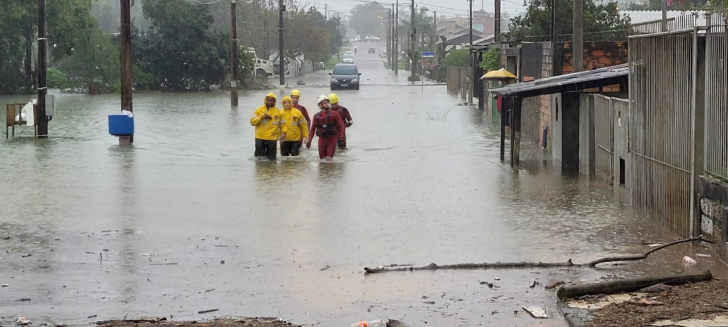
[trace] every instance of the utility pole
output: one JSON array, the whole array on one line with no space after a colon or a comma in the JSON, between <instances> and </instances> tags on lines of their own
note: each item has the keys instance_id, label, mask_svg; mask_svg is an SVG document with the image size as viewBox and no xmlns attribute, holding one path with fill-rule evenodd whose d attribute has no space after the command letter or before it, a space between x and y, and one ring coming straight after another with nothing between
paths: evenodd
<instances>
[{"instance_id":1,"label":"utility pole","mask_svg":"<svg viewBox=\"0 0 728 327\"><path fill-rule=\"evenodd\" d=\"M557 1L559 0L551 0L552 4L551 21L551 40L553 44L552 50L555 50L555 46L558 41L557 22Z\"/></svg>"},{"instance_id":2,"label":"utility pole","mask_svg":"<svg viewBox=\"0 0 728 327\"><path fill-rule=\"evenodd\" d=\"M45 0L38 0L38 68L38 85L37 89L38 93L37 106L37 137L47 138L48 134L48 122L46 114L46 101L45 96L47 93L46 81L47 59L47 53L46 22L46 9Z\"/></svg>"},{"instance_id":3,"label":"utility pole","mask_svg":"<svg viewBox=\"0 0 728 327\"><path fill-rule=\"evenodd\" d=\"M236 107L238 106L238 89L237 85L238 75L238 56L237 33L237 29L236 4L236 0L231 0L231 30L232 34L231 45L231 106Z\"/></svg>"},{"instance_id":4,"label":"utility pole","mask_svg":"<svg viewBox=\"0 0 728 327\"><path fill-rule=\"evenodd\" d=\"M573 24L572 57L572 72L578 72L583 70L583 46L584 42L583 37L584 30L583 21L584 0L574 0L573 7Z\"/></svg>"},{"instance_id":5,"label":"utility pole","mask_svg":"<svg viewBox=\"0 0 728 327\"><path fill-rule=\"evenodd\" d=\"M399 14L398 16L399 9L398 0L396 0L395 3L395 45L394 54L395 58L394 63L394 67L395 75L398 75L398 71L399 51Z\"/></svg>"},{"instance_id":6,"label":"utility pole","mask_svg":"<svg viewBox=\"0 0 728 327\"><path fill-rule=\"evenodd\" d=\"M121 110L133 112L132 99L132 72L131 49L131 33L130 0L121 0L121 74ZM119 137L119 141L120 145L133 143L134 138L132 134L131 136L123 136Z\"/></svg>"},{"instance_id":7,"label":"utility pole","mask_svg":"<svg viewBox=\"0 0 728 327\"><path fill-rule=\"evenodd\" d=\"M473 0L469 0L469 42L472 49L473 43Z\"/></svg>"},{"instance_id":8,"label":"utility pole","mask_svg":"<svg viewBox=\"0 0 728 327\"><path fill-rule=\"evenodd\" d=\"M415 80L417 68L416 61L415 45L416 39L416 34L415 11L415 7L414 0L411 0L411 39L409 53L411 54L410 67L412 79L413 83Z\"/></svg>"},{"instance_id":9,"label":"utility pole","mask_svg":"<svg viewBox=\"0 0 728 327\"><path fill-rule=\"evenodd\" d=\"M437 11L433 11L434 15L434 32L435 30L434 37L435 37L434 41L431 41L434 47L433 51L435 55L433 59L435 63L435 64L439 64L438 59L437 61L438 55L438 49L437 44L436 44L439 39L437 24Z\"/></svg>"},{"instance_id":10,"label":"utility pole","mask_svg":"<svg viewBox=\"0 0 728 327\"><path fill-rule=\"evenodd\" d=\"M667 32L667 0L662 0L661 3L661 10L662 14L661 25L661 32Z\"/></svg>"},{"instance_id":11,"label":"utility pole","mask_svg":"<svg viewBox=\"0 0 728 327\"><path fill-rule=\"evenodd\" d=\"M501 19L501 0L495 0L495 6L494 37L494 42L497 42L496 43L500 41Z\"/></svg>"},{"instance_id":12,"label":"utility pole","mask_svg":"<svg viewBox=\"0 0 728 327\"><path fill-rule=\"evenodd\" d=\"M325 20L328 20L328 4L326 4L324 5L325 13Z\"/></svg>"},{"instance_id":13,"label":"utility pole","mask_svg":"<svg viewBox=\"0 0 728 327\"><path fill-rule=\"evenodd\" d=\"M285 82L284 49L284 34L285 28L283 22L283 14L286 9L284 3L283 5L283 0L279 0L279 23L278 27L279 33L279 64L280 86L280 91L284 90L285 86Z\"/></svg>"},{"instance_id":14,"label":"utility pole","mask_svg":"<svg viewBox=\"0 0 728 327\"><path fill-rule=\"evenodd\" d=\"M389 41L389 56L390 68L393 72L394 70L394 64L395 54L394 50L395 38L395 23L396 25L395 12L394 3L392 3L390 11L390 33L391 37Z\"/></svg>"}]
</instances>

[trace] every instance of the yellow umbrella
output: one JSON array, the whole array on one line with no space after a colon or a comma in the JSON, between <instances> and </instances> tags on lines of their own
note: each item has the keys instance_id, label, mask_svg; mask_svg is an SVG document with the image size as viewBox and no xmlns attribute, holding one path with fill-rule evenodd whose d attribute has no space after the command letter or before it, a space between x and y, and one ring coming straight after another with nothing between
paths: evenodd
<instances>
[{"instance_id":1,"label":"yellow umbrella","mask_svg":"<svg viewBox=\"0 0 728 327\"><path fill-rule=\"evenodd\" d=\"M487 73L482 76L481 79L517 79L517 77L503 68L502 68L498 70L494 70Z\"/></svg>"}]
</instances>

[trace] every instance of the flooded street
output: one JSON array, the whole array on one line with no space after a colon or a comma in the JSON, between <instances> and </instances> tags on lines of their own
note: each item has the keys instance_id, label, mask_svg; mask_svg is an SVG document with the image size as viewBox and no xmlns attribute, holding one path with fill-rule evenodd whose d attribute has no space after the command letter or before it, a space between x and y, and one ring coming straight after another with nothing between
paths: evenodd
<instances>
[{"instance_id":1,"label":"flooded street","mask_svg":"<svg viewBox=\"0 0 728 327\"><path fill-rule=\"evenodd\" d=\"M364 276L363 267L390 264L445 264L474 262L565 261L583 262L612 254L643 252L640 240L661 241L669 236L656 236L628 208L614 200L610 186L573 177L563 177L551 167L560 166L533 145L524 145L523 170L515 174L498 160L498 126L475 107L457 106L459 97L447 94L445 86L406 86L407 71L397 76L384 68L378 56L360 52L356 62L362 73L361 91L337 91L342 104L350 110L355 123L347 132L348 150L338 151L334 163L320 163L315 144L299 158L265 162L253 160L254 137L249 119L268 91L242 91L239 108L230 108L227 92L181 94L139 93L134 95L136 130L134 147L122 148L107 132L107 115L119 112L119 96L57 95L58 115L49 123L50 139L34 140L30 128L22 128L21 137L0 141L0 199L0 282L11 286L0 289L0 317L25 316L34 321L76 324L105 319L172 316L176 319L206 319L223 315L276 316L301 324L348 327L352 322L388 317L402 320L414 326L566 326L556 310L554 292L528 288L536 279L544 285L557 280L594 280L609 272L590 270L435 271ZM313 116L316 96L330 93L325 72L303 77L302 102ZM551 319L535 321L520 307L545 306ZM0 97L1 104L28 100L23 97ZM496 290L478 283L498 278ZM217 312L201 315L197 311L219 308Z\"/></svg>"}]
</instances>

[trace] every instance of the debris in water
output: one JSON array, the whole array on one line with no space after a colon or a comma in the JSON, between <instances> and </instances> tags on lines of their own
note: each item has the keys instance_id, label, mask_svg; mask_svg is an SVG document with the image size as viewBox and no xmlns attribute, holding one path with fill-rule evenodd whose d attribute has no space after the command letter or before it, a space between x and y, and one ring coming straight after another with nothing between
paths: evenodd
<instances>
[{"instance_id":1,"label":"debris in water","mask_svg":"<svg viewBox=\"0 0 728 327\"><path fill-rule=\"evenodd\" d=\"M482 281L481 280L480 285L486 285L490 288L492 289L494 287L494 283L486 282L487 281Z\"/></svg>"},{"instance_id":2,"label":"debris in water","mask_svg":"<svg viewBox=\"0 0 728 327\"><path fill-rule=\"evenodd\" d=\"M424 299L428 299L429 297L424 295L420 298Z\"/></svg>"},{"instance_id":3,"label":"debris in water","mask_svg":"<svg viewBox=\"0 0 728 327\"><path fill-rule=\"evenodd\" d=\"M494 280L499 281L502 279L499 277L495 277Z\"/></svg>"},{"instance_id":4,"label":"debris in water","mask_svg":"<svg viewBox=\"0 0 728 327\"><path fill-rule=\"evenodd\" d=\"M697 264L697 261L694 259L688 256L684 256L682 259L683 264L686 266L691 266Z\"/></svg>"},{"instance_id":5,"label":"debris in water","mask_svg":"<svg viewBox=\"0 0 728 327\"><path fill-rule=\"evenodd\" d=\"M30 322L26 317L22 317L22 316L17 318L17 323L22 325L26 325L30 323Z\"/></svg>"},{"instance_id":6,"label":"debris in water","mask_svg":"<svg viewBox=\"0 0 728 327\"><path fill-rule=\"evenodd\" d=\"M225 260L221 260L220 263L221 264L225 265L223 264L225 264Z\"/></svg>"},{"instance_id":7,"label":"debris in water","mask_svg":"<svg viewBox=\"0 0 728 327\"><path fill-rule=\"evenodd\" d=\"M215 312L220 310L218 309L210 309L208 310L203 310L198 312L198 314L203 314Z\"/></svg>"},{"instance_id":8,"label":"debris in water","mask_svg":"<svg viewBox=\"0 0 728 327\"><path fill-rule=\"evenodd\" d=\"M661 283L659 284L658 284L643 288L639 290L639 292L646 293L658 293L667 292L671 291L671 287L665 284Z\"/></svg>"},{"instance_id":9,"label":"debris in water","mask_svg":"<svg viewBox=\"0 0 728 327\"><path fill-rule=\"evenodd\" d=\"M662 246L662 244L658 243L654 243L656 244L650 244L647 246L651 247L655 247Z\"/></svg>"},{"instance_id":10,"label":"debris in water","mask_svg":"<svg viewBox=\"0 0 728 327\"><path fill-rule=\"evenodd\" d=\"M434 301L427 301L422 303L427 304L433 305L437 302Z\"/></svg>"},{"instance_id":11,"label":"debris in water","mask_svg":"<svg viewBox=\"0 0 728 327\"><path fill-rule=\"evenodd\" d=\"M563 285L566 283L562 281L556 281L544 287L547 289L553 289L561 285Z\"/></svg>"},{"instance_id":12,"label":"debris in water","mask_svg":"<svg viewBox=\"0 0 728 327\"><path fill-rule=\"evenodd\" d=\"M664 303L658 301L650 300L644 298L637 301L627 301L626 303L638 305L647 306L655 306L664 305Z\"/></svg>"},{"instance_id":13,"label":"debris in water","mask_svg":"<svg viewBox=\"0 0 728 327\"><path fill-rule=\"evenodd\" d=\"M541 283L538 283L540 282L534 280L533 284L530 286L528 287L532 289L534 288Z\"/></svg>"},{"instance_id":14,"label":"debris in water","mask_svg":"<svg viewBox=\"0 0 728 327\"><path fill-rule=\"evenodd\" d=\"M548 318L546 311L543 308L534 306L535 307L523 307L523 310L529 313L532 317L541 319L546 318Z\"/></svg>"},{"instance_id":15,"label":"debris in water","mask_svg":"<svg viewBox=\"0 0 728 327\"><path fill-rule=\"evenodd\" d=\"M498 310L494 310L490 313L493 315L499 313Z\"/></svg>"},{"instance_id":16,"label":"debris in water","mask_svg":"<svg viewBox=\"0 0 728 327\"><path fill-rule=\"evenodd\" d=\"M89 319L95 318L98 316L96 315L92 315L87 317Z\"/></svg>"},{"instance_id":17,"label":"debris in water","mask_svg":"<svg viewBox=\"0 0 728 327\"><path fill-rule=\"evenodd\" d=\"M29 298L20 298L22 299L18 299L17 302L29 302L32 300Z\"/></svg>"},{"instance_id":18,"label":"debris in water","mask_svg":"<svg viewBox=\"0 0 728 327\"><path fill-rule=\"evenodd\" d=\"M143 253L142 256L155 256L158 254L154 253Z\"/></svg>"},{"instance_id":19,"label":"debris in water","mask_svg":"<svg viewBox=\"0 0 728 327\"><path fill-rule=\"evenodd\" d=\"M33 255L31 254L24 254L20 256L23 258L31 257Z\"/></svg>"},{"instance_id":20,"label":"debris in water","mask_svg":"<svg viewBox=\"0 0 728 327\"><path fill-rule=\"evenodd\" d=\"M713 257L709 254L706 254L698 253L697 252L696 257L705 258L710 258Z\"/></svg>"},{"instance_id":21,"label":"debris in water","mask_svg":"<svg viewBox=\"0 0 728 327\"><path fill-rule=\"evenodd\" d=\"M1 284L0 287L5 288L5 287L9 287L11 285L7 284Z\"/></svg>"}]
</instances>

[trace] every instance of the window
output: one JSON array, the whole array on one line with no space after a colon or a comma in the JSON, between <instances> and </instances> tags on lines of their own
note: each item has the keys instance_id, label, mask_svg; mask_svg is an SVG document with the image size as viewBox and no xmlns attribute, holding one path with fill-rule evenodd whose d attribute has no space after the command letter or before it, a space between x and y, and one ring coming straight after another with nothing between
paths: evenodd
<instances>
[{"instance_id":1,"label":"window","mask_svg":"<svg viewBox=\"0 0 728 327\"><path fill-rule=\"evenodd\" d=\"M358 73L357 68L354 66L336 66L333 71L334 76L335 75L357 75Z\"/></svg>"}]
</instances>

